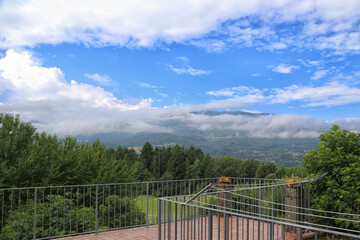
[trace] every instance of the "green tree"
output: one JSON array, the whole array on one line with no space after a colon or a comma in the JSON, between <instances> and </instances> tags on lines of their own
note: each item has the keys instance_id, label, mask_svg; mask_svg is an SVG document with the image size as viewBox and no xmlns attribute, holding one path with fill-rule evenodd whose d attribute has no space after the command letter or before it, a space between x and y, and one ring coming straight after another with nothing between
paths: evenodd
<instances>
[{"instance_id":1,"label":"green tree","mask_svg":"<svg viewBox=\"0 0 360 240\"><path fill-rule=\"evenodd\" d=\"M215 176L214 171L214 159L208 154L201 160L200 164L201 164L200 172L201 170L200 177L203 178L208 178L213 177Z\"/></svg>"},{"instance_id":2,"label":"green tree","mask_svg":"<svg viewBox=\"0 0 360 240\"><path fill-rule=\"evenodd\" d=\"M0 186L11 187L22 186L18 178L14 177L20 174L18 168L20 160L27 157L30 151L35 137L35 133L36 129L29 123L25 123L20 120L19 115L3 114L1 112L0 117Z\"/></svg>"},{"instance_id":3,"label":"green tree","mask_svg":"<svg viewBox=\"0 0 360 240\"><path fill-rule=\"evenodd\" d=\"M267 178L267 176L270 176L270 173L272 177L270 178L273 178L273 174L275 174L277 169L275 163L271 162L262 162L256 171L255 177L258 178Z\"/></svg>"},{"instance_id":4,"label":"green tree","mask_svg":"<svg viewBox=\"0 0 360 240\"><path fill-rule=\"evenodd\" d=\"M170 158L171 154L171 148L160 147L156 147L154 152L154 156L153 161L151 166L153 166L151 168L156 179L159 179L165 172L167 168L167 164Z\"/></svg>"},{"instance_id":5,"label":"green tree","mask_svg":"<svg viewBox=\"0 0 360 240\"><path fill-rule=\"evenodd\" d=\"M142 148L140 152L140 158L144 165L148 170L150 170L152 161L153 161L154 155L154 150L152 145L147 141L142 147Z\"/></svg>"},{"instance_id":6,"label":"green tree","mask_svg":"<svg viewBox=\"0 0 360 240\"><path fill-rule=\"evenodd\" d=\"M178 180L181 179L185 179L188 173L188 161L183 147L178 146L180 145L176 145L172 148L171 152L171 156L169 162L169 167L168 169L174 179Z\"/></svg>"},{"instance_id":7,"label":"green tree","mask_svg":"<svg viewBox=\"0 0 360 240\"><path fill-rule=\"evenodd\" d=\"M347 213L360 213L360 134L348 131L344 129L340 130L340 126L334 125L330 131L320 135L320 142L317 148L304 156L303 164L311 174L319 174L327 172L327 175L312 183L312 191L313 189L312 199L313 207L323 210ZM342 221L333 222L329 220L329 224L336 225L342 227L351 227L356 229L360 229L360 225Z\"/></svg>"},{"instance_id":8,"label":"green tree","mask_svg":"<svg viewBox=\"0 0 360 240\"><path fill-rule=\"evenodd\" d=\"M204 155L201 149L200 148L196 148L192 145L187 149L185 151L189 160L189 164L192 166L197 159L201 159L205 156Z\"/></svg>"},{"instance_id":9,"label":"green tree","mask_svg":"<svg viewBox=\"0 0 360 240\"><path fill-rule=\"evenodd\" d=\"M260 164L260 163L258 160L254 159L247 159L242 162L241 167L240 175L241 177L250 178L254 178L256 174L256 172Z\"/></svg>"},{"instance_id":10,"label":"green tree","mask_svg":"<svg viewBox=\"0 0 360 240\"><path fill-rule=\"evenodd\" d=\"M235 177L239 177L242 161L241 159L235 159L229 156L228 157L224 157L216 159L214 163L214 171L217 177L218 176Z\"/></svg>"},{"instance_id":11,"label":"green tree","mask_svg":"<svg viewBox=\"0 0 360 240\"><path fill-rule=\"evenodd\" d=\"M286 173L286 168L284 166L280 166L282 167L278 168L275 174L277 179L280 179L285 177Z\"/></svg>"},{"instance_id":12,"label":"green tree","mask_svg":"<svg viewBox=\"0 0 360 240\"><path fill-rule=\"evenodd\" d=\"M193 165L192 164L189 168L189 178L195 179L200 178L201 172L201 163L199 159L196 159L196 160Z\"/></svg>"},{"instance_id":13,"label":"green tree","mask_svg":"<svg viewBox=\"0 0 360 240\"><path fill-rule=\"evenodd\" d=\"M286 168L285 175L283 176L286 176L288 178L295 175L296 176L300 176L298 177L304 178L308 176L309 176L309 174L308 169L307 169L304 167L292 167L290 168Z\"/></svg>"},{"instance_id":14,"label":"green tree","mask_svg":"<svg viewBox=\"0 0 360 240\"><path fill-rule=\"evenodd\" d=\"M13 177L17 180L17 186L28 186L26 187L34 186L55 185L59 183L63 183L63 179L59 175L59 169L53 169L59 167L59 160L60 156L59 152L61 147L62 147L56 136L48 136L44 133L38 134L36 132L35 137L30 150L27 155L20 159L18 167L18 175Z\"/></svg>"}]
</instances>

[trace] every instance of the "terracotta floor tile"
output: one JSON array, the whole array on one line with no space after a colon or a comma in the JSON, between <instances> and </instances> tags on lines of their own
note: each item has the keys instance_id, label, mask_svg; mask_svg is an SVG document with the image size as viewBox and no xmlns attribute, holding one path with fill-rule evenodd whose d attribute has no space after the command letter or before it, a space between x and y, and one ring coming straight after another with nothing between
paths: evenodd
<instances>
[{"instance_id":1,"label":"terracotta floor tile","mask_svg":"<svg viewBox=\"0 0 360 240\"><path fill-rule=\"evenodd\" d=\"M151 225L153 226L125 229L100 233L98 234L92 234L75 236L57 239L60 240L113 240L117 239L124 240L130 240L134 239L145 240L158 240L158 225ZM232 221L232 230L230 225L229 233L233 237L229 239L236 239L237 235L241 240L243 235L246 240L248 229L249 231L248 235L250 239L257 239L259 231L260 231L260 239L267 239L267 234L271 231L268 223L260 222L260 230L258 229L259 225L257 221L243 219L234 217L229 219L230 224ZM177 238L179 239L182 234L181 230L187 235L188 230L189 232L189 236L193 239L206 239L208 236L208 219L203 218L201 226L201 219L196 219L189 222L189 230L186 223L188 222L177 222ZM219 222L218 218L214 216L213 219L213 238L218 240L218 232L220 233L220 239L224 239L224 232L223 230L224 222L223 218L220 218L220 231L218 231L218 224ZM275 224L274 231L275 238L280 237L281 233L281 227ZM171 223L171 234L173 240L175 236L175 223ZM166 223L166 226L162 225L162 237L165 229L166 239L168 235L168 226ZM193 233L194 227L195 223L195 238ZM238 221L238 230L236 227ZM249 223L249 228L247 227L247 223Z\"/></svg>"}]
</instances>

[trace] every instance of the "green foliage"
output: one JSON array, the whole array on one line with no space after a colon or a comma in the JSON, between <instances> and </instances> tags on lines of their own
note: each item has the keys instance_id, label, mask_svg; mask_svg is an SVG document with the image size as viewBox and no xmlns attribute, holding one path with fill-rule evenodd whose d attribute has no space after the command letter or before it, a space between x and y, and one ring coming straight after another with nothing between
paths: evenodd
<instances>
[{"instance_id":1,"label":"green foliage","mask_svg":"<svg viewBox=\"0 0 360 240\"><path fill-rule=\"evenodd\" d=\"M0 186L18 186L19 179L15 176L19 176L20 172L18 171L17 166L22 160L28 156L32 146L35 136L35 128L30 124L21 122L19 116L17 115L4 114L0 113Z\"/></svg>"},{"instance_id":2,"label":"green foliage","mask_svg":"<svg viewBox=\"0 0 360 240\"><path fill-rule=\"evenodd\" d=\"M133 226L144 225L146 222L146 214L140 210L142 209L136 205L136 200L133 200L128 197L121 198L115 195L111 195L105 199L105 204L100 206L99 210L102 223L106 225L111 228L115 228L120 226L124 227L129 226Z\"/></svg>"},{"instance_id":3,"label":"green foliage","mask_svg":"<svg viewBox=\"0 0 360 240\"><path fill-rule=\"evenodd\" d=\"M241 163L241 170L240 175L241 177L250 178L254 178L256 174L256 172L260 165L260 161L259 161L255 159L247 159Z\"/></svg>"},{"instance_id":4,"label":"green foliage","mask_svg":"<svg viewBox=\"0 0 360 240\"><path fill-rule=\"evenodd\" d=\"M324 210L355 214L360 212L360 134L344 130L340 130L340 126L334 125L332 129L326 133L320 135L320 142L317 149L304 156L304 165L309 172L314 174L318 174L328 172L326 176L312 183L313 192L312 199L314 207ZM331 222L330 224L336 225L342 227L350 223L343 222ZM355 224L351 223L353 229L360 229L359 225L355 226Z\"/></svg>"},{"instance_id":5,"label":"green foliage","mask_svg":"<svg viewBox=\"0 0 360 240\"><path fill-rule=\"evenodd\" d=\"M149 169L151 168L151 164L153 160L155 154L152 146L148 140L143 146L140 152L140 158L143 163L145 167L145 168Z\"/></svg>"},{"instance_id":6,"label":"green foliage","mask_svg":"<svg viewBox=\"0 0 360 240\"><path fill-rule=\"evenodd\" d=\"M169 158L170 160L171 153L171 149L169 148L165 148L164 146L162 147L156 147L155 150L151 168L156 179L158 179L162 176L163 176L167 168L167 163Z\"/></svg>"},{"instance_id":7,"label":"green foliage","mask_svg":"<svg viewBox=\"0 0 360 240\"><path fill-rule=\"evenodd\" d=\"M215 166L214 171L216 174L216 176L238 177L240 176L240 175L242 160L240 159L235 159L231 157L222 157L224 158L220 158L216 159L214 164Z\"/></svg>"},{"instance_id":8,"label":"green foliage","mask_svg":"<svg viewBox=\"0 0 360 240\"><path fill-rule=\"evenodd\" d=\"M71 199L58 195L47 195L43 202L37 203L36 208L36 237L39 238L50 236L58 236L78 233L95 231L96 217L96 212L94 207L79 206ZM146 223L145 213L136 205L136 201L126 197L120 198L119 196L111 195L106 198L104 203L99 206L98 218L99 224L99 230L104 230L110 228L142 225ZM28 205L16 210L10 211L9 215L2 229L2 239L32 239L34 235L33 227L34 225L34 202L30 201Z\"/></svg>"},{"instance_id":9,"label":"green foliage","mask_svg":"<svg viewBox=\"0 0 360 240\"><path fill-rule=\"evenodd\" d=\"M185 179L187 176L188 167L189 163L185 153L184 148L179 146L180 145L176 145L172 148L171 153L171 155L169 161L169 171L173 177L173 179L179 180L180 179Z\"/></svg>"},{"instance_id":10,"label":"green foliage","mask_svg":"<svg viewBox=\"0 0 360 240\"><path fill-rule=\"evenodd\" d=\"M276 165L272 162L268 162L264 163L264 162L260 164L260 165L257 169L255 175L256 178L265 178L269 177L272 178L276 178L275 174L277 169Z\"/></svg>"},{"instance_id":11,"label":"green foliage","mask_svg":"<svg viewBox=\"0 0 360 240\"><path fill-rule=\"evenodd\" d=\"M45 203L37 203L36 210L36 238L76 233L77 231L76 227L85 231L93 231L95 228L95 210L92 208L82 207L77 210L74 203L70 199L66 199L62 196L53 195L51 196L47 195ZM34 235L33 227L34 225L34 202L30 201L28 207L22 206L20 210L11 211L9 216L2 230L2 237L5 239L32 239ZM78 220L78 226L74 225L75 220Z\"/></svg>"},{"instance_id":12,"label":"green foliage","mask_svg":"<svg viewBox=\"0 0 360 240\"><path fill-rule=\"evenodd\" d=\"M286 168L285 175L283 175L287 178L290 178L292 176L297 176L302 178L306 178L306 177L310 176L308 169L304 167L294 167L290 168Z\"/></svg>"},{"instance_id":13,"label":"green foliage","mask_svg":"<svg viewBox=\"0 0 360 240\"><path fill-rule=\"evenodd\" d=\"M201 176L201 163L199 159L197 159L194 163L194 164L189 167L189 178L194 179L200 178Z\"/></svg>"}]
</instances>

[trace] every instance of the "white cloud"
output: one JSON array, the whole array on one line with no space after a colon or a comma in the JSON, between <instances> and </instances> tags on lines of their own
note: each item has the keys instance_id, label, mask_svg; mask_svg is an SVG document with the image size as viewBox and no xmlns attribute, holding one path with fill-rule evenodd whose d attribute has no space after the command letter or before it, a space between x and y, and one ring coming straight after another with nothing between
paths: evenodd
<instances>
[{"instance_id":1,"label":"white cloud","mask_svg":"<svg viewBox=\"0 0 360 240\"><path fill-rule=\"evenodd\" d=\"M22 46L33 46L40 44L79 43L92 46L108 46L149 47L172 43L190 43L204 48L208 51L222 51L233 46L253 46L273 50L283 49L291 46L334 50L340 53L360 50L358 29L360 2L356 0L339 1L335 0L305 0L300 2L284 0L280 1L265 1L225 0L220 2L213 0L200 1L195 4L189 0L178 2L162 0L156 2L139 0L129 1L120 1L110 0L89 2L85 0L69 1L51 0L38 0L18 1L4 0L0 7L0 48L6 48ZM284 32L284 28L292 30ZM295 28L286 28L290 25Z\"/></svg>"},{"instance_id":2,"label":"white cloud","mask_svg":"<svg viewBox=\"0 0 360 240\"><path fill-rule=\"evenodd\" d=\"M200 48L206 49L205 50L206 52L213 53L220 53L228 49L228 45L226 41L219 39L205 39L201 38L201 39L190 40L189 43Z\"/></svg>"},{"instance_id":3,"label":"white cloud","mask_svg":"<svg viewBox=\"0 0 360 240\"><path fill-rule=\"evenodd\" d=\"M298 69L300 68L299 66L295 66L283 64L281 64L277 66L270 66L273 71L276 72L284 74L288 74L292 72L294 69Z\"/></svg>"},{"instance_id":4,"label":"white cloud","mask_svg":"<svg viewBox=\"0 0 360 240\"><path fill-rule=\"evenodd\" d=\"M331 82L325 85L316 87L300 87L295 85L282 89L275 89L275 94L271 96L270 103L287 103L291 101L299 101L303 102L307 106L334 106L360 102L360 88L347 86L347 85L335 82Z\"/></svg>"},{"instance_id":5,"label":"white cloud","mask_svg":"<svg viewBox=\"0 0 360 240\"><path fill-rule=\"evenodd\" d=\"M177 74L181 75L184 74L195 76L206 75L210 74L213 71L209 70L196 69L188 65L188 66L180 68L177 68L170 64L168 66L170 69L171 70Z\"/></svg>"},{"instance_id":6,"label":"white cloud","mask_svg":"<svg viewBox=\"0 0 360 240\"><path fill-rule=\"evenodd\" d=\"M232 103L228 102L218 103L212 103L201 105L182 105L160 109L151 109L143 108L136 111L130 111L124 112L111 110L107 108L92 108L80 106L78 101L69 100L63 101L31 101L22 103L8 104L0 104L0 112L20 113L22 118L26 121L37 120L34 124L38 130L53 134L55 133L60 136L71 135L114 132L127 132L131 133L146 132L174 132L169 122L173 123L177 121L180 124L201 130L224 129L228 129L239 130L248 132L248 137L271 138L295 138L318 137L320 133L329 128L331 123L342 123L346 121L347 127L352 126L352 130L356 131L360 131L359 119L339 119L330 123L320 119L309 117L281 114L283 115L271 115L254 117L226 115L212 116L193 113L196 111L200 111L208 109L232 107L241 107L240 103Z\"/></svg>"},{"instance_id":7,"label":"white cloud","mask_svg":"<svg viewBox=\"0 0 360 240\"><path fill-rule=\"evenodd\" d=\"M96 82L102 84L100 85L110 86L112 82L112 80L109 76L105 75L100 75L96 73L97 74L90 74L86 73L85 75L84 73L84 76Z\"/></svg>"},{"instance_id":8,"label":"white cloud","mask_svg":"<svg viewBox=\"0 0 360 240\"><path fill-rule=\"evenodd\" d=\"M286 44L282 42L273 42L275 43L270 43L270 44L264 47L265 48L271 51L279 50L284 49L288 48L287 47L287 44Z\"/></svg>"},{"instance_id":9,"label":"white cloud","mask_svg":"<svg viewBox=\"0 0 360 240\"><path fill-rule=\"evenodd\" d=\"M174 67L173 65L169 64L167 65L171 71L175 72L176 74L181 75L183 74L195 76L206 75L210 74L213 72L210 70L196 69L189 65L189 60L185 57L177 57L176 60L179 60L181 63L181 67Z\"/></svg>"},{"instance_id":10,"label":"white cloud","mask_svg":"<svg viewBox=\"0 0 360 240\"><path fill-rule=\"evenodd\" d=\"M243 103L248 103L285 104L291 102L298 102L306 107L323 106L336 106L354 103L360 103L360 88L351 86L333 81L321 86L302 86L292 85L287 87L281 88L263 89L249 88L245 86L221 89L217 91L210 91L206 93L209 95L227 97L227 99L220 101L227 101Z\"/></svg>"},{"instance_id":11,"label":"white cloud","mask_svg":"<svg viewBox=\"0 0 360 240\"><path fill-rule=\"evenodd\" d=\"M155 89L156 89L160 87L153 85L147 83L141 82L136 83L141 87Z\"/></svg>"},{"instance_id":12,"label":"white cloud","mask_svg":"<svg viewBox=\"0 0 360 240\"><path fill-rule=\"evenodd\" d=\"M236 93L235 92L229 89L221 89L223 90L213 91L208 91L207 93L208 95L217 96L232 96Z\"/></svg>"},{"instance_id":13,"label":"white cloud","mask_svg":"<svg viewBox=\"0 0 360 240\"><path fill-rule=\"evenodd\" d=\"M106 91L102 88L97 86L77 82L73 80L69 83L65 78L63 73L59 68L53 67L48 68L41 66L41 63L33 56L31 52L24 50L17 51L13 50L8 50L5 57L0 59L0 80L4 87L0 94L0 102L9 104L39 101L77 101L82 107L86 106L92 108L102 107L121 111L132 110L151 107L152 99L141 99L135 104L130 104L125 101L117 99L112 93Z\"/></svg>"},{"instance_id":14,"label":"white cloud","mask_svg":"<svg viewBox=\"0 0 360 240\"><path fill-rule=\"evenodd\" d=\"M309 117L283 114L281 115L271 115L255 117L237 116L227 116L225 115L211 118L211 121L205 121L205 117L191 124L203 130L207 130L217 128L232 129L237 130L248 131L249 137L266 138L295 138L318 137L322 130L327 124L321 119L317 119Z\"/></svg>"},{"instance_id":15,"label":"white cloud","mask_svg":"<svg viewBox=\"0 0 360 240\"><path fill-rule=\"evenodd\" d=\"M217 96L231 96L238 95L236 96L242 95L257 94L262 93L259 89L246 87L247 86L239 86L237 87L227 88L221 89L217 91L208 91L207 93L208 95Z\"/></svg>"},{"instance_id":16,"label":"white cloud","mask_svg":"<svg viewBox=\"0 0 360 240\"><path fill-rule=\"evenodd\" d=\"M162 87L156 86L148 83L142 82L136 82L139 86L144 88L153 89L153 90L155 93L163 98L166 98L170 97L166 94L162 92L161 91L160 89L164 87Z\"/></svg>"},{"instance_id":17,"label":"white cloud","mask_svg":"<svg viewBox=\"0 0 360 240\"><path fill-rule=\"evenodd\" d=\"M155 93L160 96L164 98L168 98L170 97L166 94L161 92L157 89L155 89Z\"/></svg>"},{"instance_id":18,"label":"white cloud","mask_svg":"<svg viewBox=\"0 0 360 240\"><path fill-rule=\"evenodd\" d=\"M327 70L318 70L316 71L315 71L313 76L310 78L313 80L317 80L321 78L322 78L327 75L329 71Z\"/></svg>"},{"instance_id":19,"label":"white cloud","mask_svg":"<svg viewBox=\"0 0 360 240\"><path fill-rule=\"evenodd\" d=\"M318 61L313 60L309 61L310 66L311 65L315 65L315 66L319 65L323 63L323 61L317 60Z\"/></svg>"}]
</instances>

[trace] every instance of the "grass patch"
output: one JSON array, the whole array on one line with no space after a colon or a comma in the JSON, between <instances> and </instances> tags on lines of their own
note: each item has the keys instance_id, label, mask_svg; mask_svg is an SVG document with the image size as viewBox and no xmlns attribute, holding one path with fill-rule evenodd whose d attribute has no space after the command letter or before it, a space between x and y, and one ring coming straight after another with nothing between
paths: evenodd
<instances>
[{"instance_id":1,"label":"grass patch","mask_svg":"<svg viewBox=\"0 0 360 240\"><path fill-rule=\"evenodd\" d=\"M138 207L140 207L141 211L145 213L147 213L147 200L148 202L148 208L149 206L148 213L149 224L157 222L158 206L158 198L153 196L148 196L148 201L146 195L141 195L136 198L136 203ZM195 207L195 211L194 209L190 209L190 213L194 216L198 216L199 214L199 209ZM174 218L175 214L175 203L171 203L171 208L172 218ZM180 218L180 214L181 210L180 211L181 205L177 203L177 212L178 218ZM199 198L202 203L201 205L204 206L205 204L205 197L203 196ZM185 207L185 215L187 216L188 209L189 208ZM162 219L164 216L163 217L164 212L164 209L162 209ZM187 198L186 196L185 201L188 200L188 196ZM169 210L167 209L166 209L166 213ZM184 202L184 199L180 200ZM166 208L168 208L168 205L166 205ZM201 209L200 212L201 214ZM166 215L167 218L167 213Z\"/></svg>"}]
</instances>

